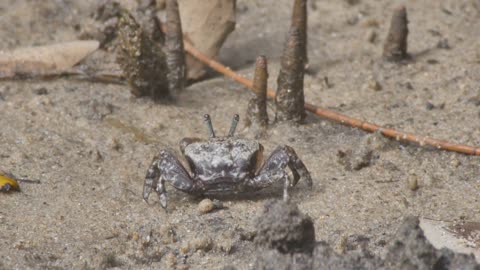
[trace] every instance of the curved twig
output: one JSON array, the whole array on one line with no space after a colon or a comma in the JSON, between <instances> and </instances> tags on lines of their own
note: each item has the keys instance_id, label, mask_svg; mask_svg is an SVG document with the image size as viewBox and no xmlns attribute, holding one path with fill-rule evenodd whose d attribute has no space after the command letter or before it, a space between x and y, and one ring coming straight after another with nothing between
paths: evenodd
<instances>
[{"instance_id":1,"label":"curved twig","mask_svg":"<svg viewBox=\"0 0 480 270\"><path fill-rule=\"evenodd\" d=\"M480 147L476 147L462 144L458 144L447 141L424 136L420 136L410 133L408 133L389 128L385 128L376 124L354 118L329 110L321 108L309 103L305 103L305 109L317 115L336 122L349 126L359 128L368 132L379 132L387 137L419 144L421 146L427 145L435 147L439 149L457 152L472 155L480 155ZM184 47L186 52L218 72L229 77L252 90L253 85L252 81L240 75L229 68L216 61L211 59L207 56L198 50L188 42L184 40ZM270 98L275 98L275 91L268 89L267 94Z\"/></svg>"}]
</instances>

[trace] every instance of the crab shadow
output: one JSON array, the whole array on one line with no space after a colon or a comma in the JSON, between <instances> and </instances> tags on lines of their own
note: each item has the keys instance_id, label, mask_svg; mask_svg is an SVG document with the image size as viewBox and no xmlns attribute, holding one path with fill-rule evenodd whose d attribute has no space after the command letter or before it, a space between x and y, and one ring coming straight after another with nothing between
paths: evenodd
<instances>
[{"instance_id":1,"label":"crab shadow","mask_svg":"<svg viewBox=\"0 0 480 270\"><path fill-rule=\"evenodd\" d=\"M252 192L233 194L198 195L188 195L178 190L171 193L173 195L169 198L172 204L181 204L183 200L187 201L188 203L195 204L206 198L219 200L223 202L240 202L244 201L259 202L271 199L278 200L283 200L283 184L278 183L266 188ZM324 191L322 186L316 185L312 188L310 188L300 182L294 187L289 189L289 199L294 202L307 200L310 197L316 193ZM223 209L228 209L228 207L224 205Z\"/></svg>"}]
</instances>

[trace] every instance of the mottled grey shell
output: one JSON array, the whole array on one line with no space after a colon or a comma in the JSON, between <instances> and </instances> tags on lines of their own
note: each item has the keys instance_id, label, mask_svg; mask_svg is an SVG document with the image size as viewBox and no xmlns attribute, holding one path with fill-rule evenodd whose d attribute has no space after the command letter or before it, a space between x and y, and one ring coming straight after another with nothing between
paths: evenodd
<instances>
[{"instance_id":1,"label":"mottled grey shell","mask_svg":"<svg viewBox=\"0 0 480 270\"><path fill-rule=\"evenodd\" d=\"M254 167L256 163L256 154L260 147L259 143L254 140L227 138L221 139L212 139L206 142L198 142L190 144L185 148L185 155L194 173L196 178L206 182L223 179L226 181L232 181L239 182L243 180L254 172Z\"/></svg>"}]
</instances>

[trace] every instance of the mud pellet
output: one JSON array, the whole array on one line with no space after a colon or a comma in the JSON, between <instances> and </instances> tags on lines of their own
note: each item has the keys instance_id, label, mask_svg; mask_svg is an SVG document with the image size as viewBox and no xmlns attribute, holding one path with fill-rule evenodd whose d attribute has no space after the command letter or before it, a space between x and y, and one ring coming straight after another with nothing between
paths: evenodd
<instances>
[{"instance_id":1,"label":"mud pellet","mask_svg":"<svg viewBox=\"0 0 480 270\"><path fill-rule=\"evenodd\" d=\"M206 198L208 199L204 199L199 203L198 207L198 211L202 214L205 214L210 212L214 210L215 208L215 206L211 199Z\"/></svg>"},{"instance_id":2,"label":"mud pellet","mask_svg":"<svg viewBox=\"0 0 480 270\"><path fill-rule=\"evenodd\" d=\"M197 251L202 251L206 252L212 249L213 245L211 238L204 236L206 237L203 237L197 238L192 241L190 245Z\"/></svg>"}]
</instances>

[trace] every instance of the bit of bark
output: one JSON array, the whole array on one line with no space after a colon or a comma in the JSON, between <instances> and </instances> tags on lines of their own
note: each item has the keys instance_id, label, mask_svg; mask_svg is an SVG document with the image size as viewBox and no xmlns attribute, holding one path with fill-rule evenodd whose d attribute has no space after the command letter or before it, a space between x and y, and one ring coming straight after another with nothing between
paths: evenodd
<instances>
[{"instance_id":1,"label":"bit of bark","mask_svg":"<svg viewBox=\"0 0 480 270\"><path fill-rule=\"evenodd\" d=\"M290 30L282 57L281 62L281 67L277 82L278 87L275 100L276 108L276 121L293 121L299 123L303 121L306 116L304 105L304 94L303 90L304 72L304 65L302 48L305 48L302 44L301 36L298 29L293 26Z\"/></svg>"},{"instance_id":2,"label":"bit of bark","mask_svg":"<svg viewBox=\"0 0 480 270\"><path fill-rule=\"evenodd\" d=\"M175 96L183 90L184 88L186 72L185 65L185 54L183 44L183 36L181 22L177 0L167 0L166 5L166 18L167 22L166 39L166 47L167 65L169 70L168 77L170 93Z\"/></svg>"},{"instance_id":3,"label":"bit of bark","mask_svg":"<svg viewBox=\"0 0 480 270\"><path fill-rule=\"evenodd\" d=\"M265 135L266 130L268 126L268 117L266 103L267 95L267 85L268 77L267 60L265 56L259 56L256 60L255 72L254 76L253 85L253 91L255 95L249 102L246 115L245 124L254 133L257 138Z\"/></svg>"},{"instance_id":4,"label":"bit of bark","mask_svg":"<svg viewBox=\"0 0 480 270\"><path fill-rule=\"evenodd\" d=\"M137 8L137 13L135 17L141 26L145 34L152 40L161 44L165 43L165 38L164 34L161 30L161 23L156 14L157 12L157 7L156 0L144 0L140 2Z\"/></svg>"},{"instance_id":5,"label":"bit of bark","mask_svg":"<svg viewBox=\"0 0 480 270\"><path fill-rule=\"evenodd\" d=\"M156 0L137 0L138 2L137 11L141 12L145 12L149 10L156 10L157 6Z\"/></svg>"},{"instance_id":6,"label":"bit of bark","mask_svg":"<svg viewBox=\"0 0 480 270\"><path fill-rule=\"evenodd\" d=\"M385 42L383 52L383 56L386 60L391 61L400 61L408 58L407 49L408 25L407 12L405 6L399 6L394 12L392 16L390 28L387 38Z\"/></svg>"},{"instance_id":7,"label":"bit of bark","mask_svg":"<svg viewBox=\"0 0 480 270\"><path fill-rule=\"evenodd\" d=\"M211 58L215 58L227 37L235 29L235 0L179 0L180 13L182 22L183 32L188 38L191 43L199 50ZM187 75L188 79L197 80L206 74L205 65L199 61L192 57L187 56L186 60L187 68Z\"/></svg>"},{"instance_id":8,"label":"bit of bark","mask_svg":"<svg viewBox=\"0 0 480 270\"><path fill-rule=\"evenodd\" d=\"M166 59L165 55L155 42L148 37L143 31L132 15L127 11L123 11L119 21L119 37L120 45L117 52L117 61L123 70L131 89L131 93L137 97L144 96L150 96L155 100L168 99L169 95L168 87Z\"/></svg>"},{"instance_id":9,"label":"bit of bark","mask_svg":"<svg viewBox=\"0 0 480 270\"><path fill-rule=\"evenodd\" d=\"M307 40L308 35L307 26L308 19L307 8L307 0L295 0L293 10L291 22L291 28L297 28L299 31L300 38L302 42L301 45L303 46L302 51L302 55L304 59L304 65L307 69L308 65L308 61Z\"/></svg>"},{"instance_id":10,"label":"bit of bark","mask_svg":"<svg viewBox=\"0 0 480 270\"><path fill-rule=\"evenodd\" d=\"M81 32L79 35L79 39L94 39L100 41L100 48L107 48L116 37L117 35L117 31L118 17L120 16L122 8L119 3L109 0L100 0L97 8L90 18L86 18L81 25Z\"/></svg>"},{"instance_id":11,"label":"bit of bark","mask_svg":"<svg viewBox=\"0 0 480 270\"><path fill-rule=\"evenodd\" d=\"M164 36L161 30L161 23L156 15L157 11L156 0L140 0L137 5L130 6L127 8L112 0L101 0L99 6L93 15L84 22L82 24L82 30L80 36L81 39L95 39L101 42L101 48L115 47L115 41L118 31L118 19L121 15L124 8L132 12L132 14L137 22L141 25L144 33L151 39L161 44L164 44Z\"/></svg>"},{"instance_id":12,"label":"bit of bark","mask_svg":"<svg viewBox=\"0 0 480 270\"><path fill-rule=\"evenodd\" d=\"M120 16L122 10L120 4L114 1L106 0L102 1L100 1L100 3L98 7L92 16L93 18L94 19L103 22L107 21L112 18Z\"/></svg>"}]
</instances>

